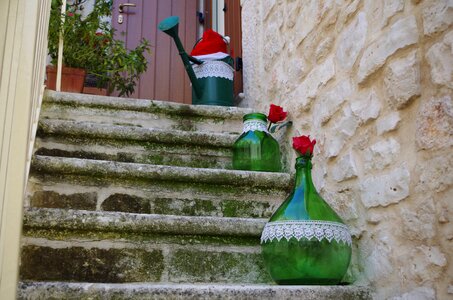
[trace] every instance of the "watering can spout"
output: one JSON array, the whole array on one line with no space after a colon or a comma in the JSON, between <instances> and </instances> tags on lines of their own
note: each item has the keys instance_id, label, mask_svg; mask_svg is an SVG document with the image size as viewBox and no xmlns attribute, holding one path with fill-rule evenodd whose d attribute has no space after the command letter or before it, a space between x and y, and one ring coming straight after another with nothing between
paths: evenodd
<instances>
[{"instance_id":1,"label":"watering can spout","mask_svg":"<svg viewBox=\"0 0 453 300\"><path fill-rule=\"evenodd\" d=\"M191 56L186 53L182 44L179 38L178 34L179 16L172 16L167 18L160 22L158 28L163 32L167 34L173 38L184 65L187 73L192 84L193 89L197 97L201 97L202 93L202 87L195 74L193 70L190 61L196 64L200 64L203 62Z\"/></svg>"}]
</instances>

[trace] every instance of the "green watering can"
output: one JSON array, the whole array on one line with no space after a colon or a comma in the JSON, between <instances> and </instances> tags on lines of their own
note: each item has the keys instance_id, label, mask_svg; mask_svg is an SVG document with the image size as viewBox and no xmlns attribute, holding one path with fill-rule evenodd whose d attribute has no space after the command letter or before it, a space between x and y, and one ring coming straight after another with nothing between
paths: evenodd
<instances>
[{"instance_id":1,"label":"green watering can","mask_svg":"<svg viewBox=\"0 0 453 300\"><path fill-rule=\"evenodd\" d=\"M165 33L169 35L173 38L182 60L189 77L192 84L192 104L199 105L208 105L233 106L233 76L234 72L233 65L233 60L229 55L223 59L212 61L203 61L191 56L186 53L178 35L179 16L171 16L160 22L158 28Z\"/></svg>"}]
</instances>

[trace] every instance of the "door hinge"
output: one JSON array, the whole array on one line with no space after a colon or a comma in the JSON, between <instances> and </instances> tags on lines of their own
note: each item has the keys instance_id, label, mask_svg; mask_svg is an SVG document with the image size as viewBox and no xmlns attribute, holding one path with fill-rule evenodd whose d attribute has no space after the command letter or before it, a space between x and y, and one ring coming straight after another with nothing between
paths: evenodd
<instances>
[{"instance_id":1,"label":"door hinge","mask_svg":"<svg viewBox=\"0 0 453 300\"><path fill-rule=\"evenodd\" d=\"M240 57L236 57L235 60L235 70L238 71L242 70L243 64L242 58Z\"/></svg>"},{"instance_id":2,"label":"door hinge","mask_svg":"<svg viewBox=\"0 0 453 300\"><path fill-rule=\"evenodd\" d=\"M197 11L196 14L198 21L200 24L204 24L205 22L205 15L201 12Z\"/></svg>"}]
</instances>

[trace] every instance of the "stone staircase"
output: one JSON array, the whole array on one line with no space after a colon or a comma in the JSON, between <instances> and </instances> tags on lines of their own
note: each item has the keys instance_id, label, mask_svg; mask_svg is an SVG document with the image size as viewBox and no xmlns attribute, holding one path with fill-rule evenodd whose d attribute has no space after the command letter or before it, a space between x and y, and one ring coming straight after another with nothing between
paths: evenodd
<instances>
[{"instance_id":1,"label":"stone staircase","mask_svg":"<svg viewBox=\"0 0 453 300\"><path fill-rule=\"evenodd\" d=\"M290 174L237 171L231 169L232 144L242 129L242 116L251 110L236 108L193 106L158 101L134 100L47 91L44 99L25 206L19 292L19 299L297 299L370 299L370 291L366 288L355 286L275 286L264 268L260 252L259 237L264 224L290 190Z\"/></svg>"}]
</instances>

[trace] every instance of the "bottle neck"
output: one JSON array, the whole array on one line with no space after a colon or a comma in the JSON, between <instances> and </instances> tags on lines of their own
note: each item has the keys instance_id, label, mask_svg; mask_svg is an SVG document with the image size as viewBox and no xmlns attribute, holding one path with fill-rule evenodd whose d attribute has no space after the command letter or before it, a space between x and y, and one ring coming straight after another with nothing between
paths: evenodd
<instances>
[{"instance_id":1,"label":"bottle neck","mask_svg":"<svg viewBox=\"0 0 453 300\"><path fill-rule=\"evenodd\" d=\"M312 188L313 186L312 178L311 173L312 165L311 158L305 156L301 156L296 159L295 169L296 169L295 187L305 186L307 188Z\"/></svg>"}]
</instances>

